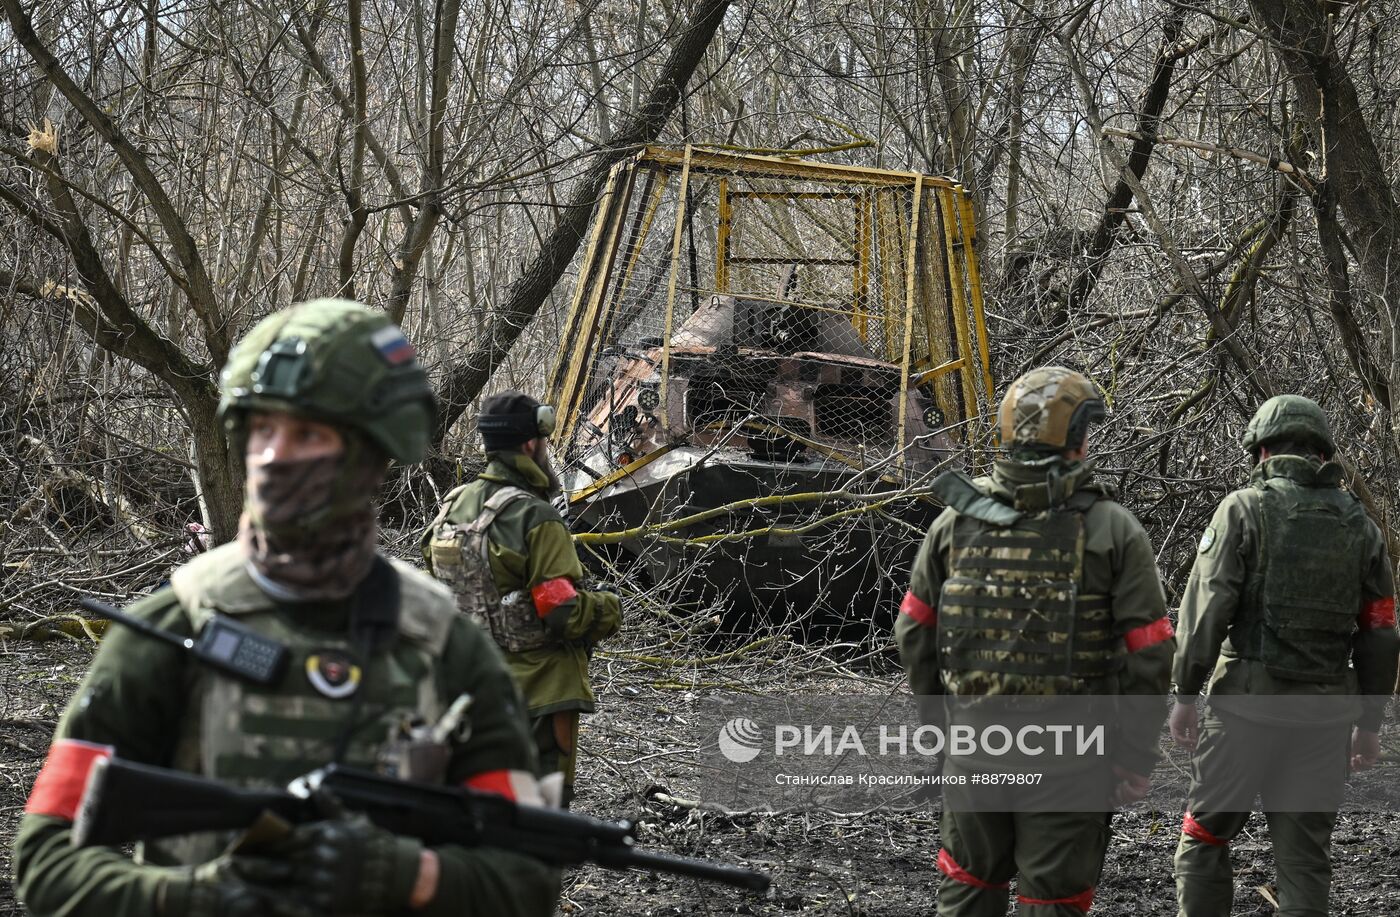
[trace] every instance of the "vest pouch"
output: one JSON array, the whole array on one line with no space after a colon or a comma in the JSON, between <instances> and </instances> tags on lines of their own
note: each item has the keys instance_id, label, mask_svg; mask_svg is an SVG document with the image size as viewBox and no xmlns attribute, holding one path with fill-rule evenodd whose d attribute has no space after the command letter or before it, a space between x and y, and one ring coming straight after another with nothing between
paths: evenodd
<instances>
[{"instance_id":1,"label":"vest pouch","mask_svg":"<svg viewBox=\"0 0 1400 917\"><path fill-rule=\"evenodd\" d=\"M433 574L454 593L459 610L484 630L490 631L490 623L487 611L490 599L496 591L488 569L483 580L479 552L466 552L464 548L467 538L466 526L442 524L428 544Z\"/></svg>"},{"instance_id":2,"label":"vest pouch","mask_svg":"<svg viewBox=\"0 0 1400 917\"><path fill-rule=\"evenodd\" d=\"M541 648L553 642L548 637L544 623L537 614L533 599L529 591L524 589L512 591L502 598L497 605L497 613L492 625L492 633L498 643L509 652L519 652Z\"/></svg>"},{"instance_id":3,"label":"vest pouch","mask_svg":"<svg viewBox=\"0 0 1400 917\"><path fill-rule=\"evenodd\" d=\"M1266 670L1277 678L1323 684L1336 684L1345 681L1351 641L1351 630L1343 632L1335 627L1309 627L1294 623L1281 623L1306 616L1313 620L1330 622L1341 617L1325 613L1318 614L1316 609L1293 607L1268 606L1262 648ZM1354 617L1346 617L1345 621L1350 627Z\"/></svg>"},{"instance_id":4,"label":"vest pouch","mask_svg":"<svg viewBox=\"0 0 1400 917\"><path fill-rule=\"evenodd\" d=\"M1072 622L1075 597L1074 583L1064 581L1013 585L955 576L944 583L939 602L939 622L947 625L940 635L940 653L946 681L960 688L954 693L984 695L1038 695L1064 693L1062 684L1072 676Z\"/></svg>"},{"instance_id":5,"label":"vest pouch","mask_svg":"<svg viewBox=\"0 0 1400 917\"><path fill-rule=\"evenodd\" d=\"M488 530L501 512L511 503L529 496L528 491L508 485L495 491L486 501L476 519L462 523L441 523L428 545L435 575L453 591L459 610L488 632L496 643L505 651L515 653L541 648L551 644L544 625L537 615L529 590L516 590L503 597L499 592L490 564Z\"/></svg>"},{"instance_id":6,"label":"vest pouch","mask_svg":"<svg viewBox=\"0 0 1400 917\"><path fill-rule=\"evenodd\" d=\"M1259 594L1262 614L1260 641L1261 659L1270 675L1290 680L1332 684L1345 681L1356 619L1360 606L1361 509L1341 492L1290 486L1279 488L1271 482L1262 499L1264 574Z\"/></svg>"},{"instance_id":7,"label":"vest pouch","mask_svg":"<svg viewBox=\"0 0 1400 917\"><path fill-rule=\"evenodd\" d=\"M1107 596L1079 596L1083 546L1082 514L1075 511L1054 511L1023 519L1009 527L1000 527L961 515L955 525L952 575L944 582L939 599L939 653L944 683L956 696L1089 694L1094 683L1112 672L1116 648Z\"/></svg>"}]
</instances>

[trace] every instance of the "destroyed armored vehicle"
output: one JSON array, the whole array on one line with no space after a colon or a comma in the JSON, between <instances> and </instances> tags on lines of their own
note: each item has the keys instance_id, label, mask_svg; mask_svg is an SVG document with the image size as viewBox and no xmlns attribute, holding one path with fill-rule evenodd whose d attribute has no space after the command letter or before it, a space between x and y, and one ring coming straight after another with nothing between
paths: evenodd
<instances>
[{"instance_id":1,"label":"destroyed armored vehicle","mask_svg":"<svg viewBox=\"0 0 1400 917\"><path fill-rule=\"evenodd\" d=\"M937 507L928 496L929 482L945 467L967 465L985 446L991 382L968 202L962 190L946 180L915 174L691 149L648 148L615 169L598 209L548 390L561 418L554 445L578 541L601 562L637 570L667 603L722 612L731 622L761 618L820 636L854 639L886 630L907 582L908 563Z\"/></svg>"}]
</instances>

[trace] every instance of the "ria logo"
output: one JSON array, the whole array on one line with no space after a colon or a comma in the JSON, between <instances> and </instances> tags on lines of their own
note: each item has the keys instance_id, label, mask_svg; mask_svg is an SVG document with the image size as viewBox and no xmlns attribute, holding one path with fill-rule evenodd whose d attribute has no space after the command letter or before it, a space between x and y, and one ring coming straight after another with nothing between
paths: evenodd
<instances>
[{"instance_id":1,"label":"ria logo","mask_svg":"<svg viewBox=\"0 0 1400 917\"><path fill-rule=\"evenodd\" d=\"M718 742L719 749L726 759L734 763L747 763L759 756L762 734L759 726L751 720L743 717L737 717L728 721L720 731Z\"/></svg>"}]
</instances>

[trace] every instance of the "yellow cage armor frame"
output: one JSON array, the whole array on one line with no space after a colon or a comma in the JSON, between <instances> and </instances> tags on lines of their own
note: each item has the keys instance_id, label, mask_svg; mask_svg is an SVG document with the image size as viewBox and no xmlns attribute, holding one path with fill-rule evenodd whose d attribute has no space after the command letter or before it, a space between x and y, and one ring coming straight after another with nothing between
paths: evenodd
<instances>
[{"instance_id":1,"label":"yellow cage armor frame","mask_svg":"<svg viewBox=\"0 0 1400 917\"><path fill-rule=\"evenodd\" d=\"M985 446L992 387L970 199L950 180L913 173L687 148L648 147L614 168L598 206L547 393L561 415L556 445L563 455L571 499L583 499L680 444L747 451L759 457L821 456L857 469L880 461L908 481L917 478L959 446Z\"/></svg>"},{"instance_id":2,"label":"yellow cage armor frame","mask_svg":"<svg viewBox=\"0 0 1400 917\"><path fill-rule=\"evenodd\" d=\"M995 411L969 198L955 183L919 174L705 150L648 147L614 168L598 206L547 393L558 409L555 448L577 542L614 563L642 565L646 581L664 587L668 604L766 617L818 637L884 639L919 535L937 511L927 486L943 466L965 463L988 447Z\"/></svg>"}]
</instances>

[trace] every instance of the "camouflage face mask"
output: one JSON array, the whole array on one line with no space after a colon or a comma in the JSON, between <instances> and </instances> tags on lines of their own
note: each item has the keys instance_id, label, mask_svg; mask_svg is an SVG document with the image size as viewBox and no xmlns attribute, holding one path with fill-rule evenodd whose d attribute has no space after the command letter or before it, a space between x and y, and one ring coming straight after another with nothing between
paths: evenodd
<instances>
[{"instance_id":1,"label":"camouflage face mask","mask_svg":"<svg viewBox=\"0 0 1400 917\"><path fill-rule=\"evenodd\" d=\"M377 540L377 508L375 502L388 464L356 437L347 437L347 449L340 454L307 460L273 462L249 468L244 511L238 537L254 570L298 600L332 600L346 598L370 570Z\"/></svg>"}]
</instances>

